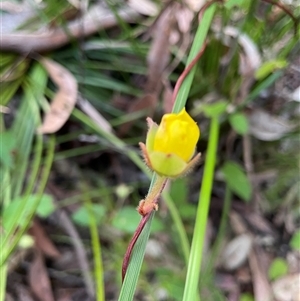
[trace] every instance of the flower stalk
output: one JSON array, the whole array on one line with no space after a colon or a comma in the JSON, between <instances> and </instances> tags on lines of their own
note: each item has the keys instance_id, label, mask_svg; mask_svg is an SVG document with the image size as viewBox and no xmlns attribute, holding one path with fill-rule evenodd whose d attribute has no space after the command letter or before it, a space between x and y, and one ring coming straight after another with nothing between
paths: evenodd
<instances>
[{"instance_id":1,"label":"flower stalk","mask_svg":"<svg viewBox=\"0 0 300 301\"><path fill-rule=\"evenodd\" d=\"M142 218L130 242L124 257L122 268L122 281L124 280L132 252L137 240L144 228L150 217L152 212L158 210L158 202L161 194L164 189L168 179L174 179L185 175L194 168L199 161L200 157L200 153L194 156L196 145L200 136L200 131L198 126L184 108L177 114L176 113L166 114L162 117L160 125L157 125L151 118L147 118L149 128L146 139L146 144L140 143L141 148L146 165L156 173L156 179L153 186L152 185L145 199L141 200L137 209Z\"/></svg>"},{"instance_id":2,"label":"flower stalk","mask_svg":"<svg viewBox=\"0 0 300 301\"><path fill-rule=\"evenodd\" d=\"M142 218L129 244L123 259L122 270L122 283L124 280L125 276L130 259L133 248L137 240L144 228L150 217L153 210L158 211L158 202L161 194L169 179L165 177L160 177L158 176L152 188L145 199L140 201L139 205L137 209L140 214L141 214Z\"/></svg>"}]
</instances>

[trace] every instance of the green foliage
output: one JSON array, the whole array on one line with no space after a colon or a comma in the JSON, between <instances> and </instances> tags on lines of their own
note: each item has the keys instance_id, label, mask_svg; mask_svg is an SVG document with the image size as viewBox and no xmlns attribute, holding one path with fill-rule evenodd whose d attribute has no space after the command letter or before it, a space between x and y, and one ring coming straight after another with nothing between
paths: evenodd
<instances>
[{"instance_id":1,"label":"green foliage","mask_svg":"<svg viewBox=\"0 0 300 301\"><path fill-rule=\"evenodd\" d=\"M298 229L293 235L290 241L290 243L289 243L292 249L300 251L300 229Z\"/></svg>"},{"instance_id":2,"label":"green foliage","mask_svg":"<svg viewBox=\"0 0 300 301\"><path fill-rule=\"evenodd\" d=\"M258 80L260 80L266 77L276 70L281 69L287 66L287 62L286 60L278 59L279 60L274 60L266 62L260 66L260 67L255 73L255 78Z\"/></svg>"},{"instance_id":3,"label":"green foliage","mask_svg":"<svg viewBox=\"0 0 300 301\"><path fill-rule=\"evenodd\" d=\"M239 134L243 135L247 133L249 128L249 126L248 121L244 113L235 113L230 115L229 116L229 121L233 129Z\"/></svg>"},{"instance_id":4,"label":"green foliage","mask_svg":"<svg viewBox=\"0 0 300 301\"><path fill-rule=\"evenodd\" d=\"M229 11L235 7L248 8L251 0L228 0L224 5L226 9L230 10Z\"/></svg>"},{"instance_id":5,"label":"green foliage","mask_svg":"<svg viewBox=\"0 0 300 301\"><path fill-rule=\"evenodd\" d=\"M157 269L157 277L159 285L168 291L168 299L170 299L176 301L182 301L183 289L182 283L183 285L183 280L180 274L170 270L162 268Z\"/></svg>"},{"instance_id":6,"label":"green foliage","mask_svg":"<svg viewBox=\"0 0 300 301\"><path fill-rule=\"evenodd\" d=\"M195 205L190 204L189 201L188 197L189 193L188 188L188 182L186 178L181 178L179 179L178 179L172 183L170 191L170 195L173 200L173 201L179 209L181 218L185 220L189 220L194 218L195 210Z\"/></svg>"},{"instance_id":7,"label":"green foliage","mask_svg":"<svg viewBox=\"0 0 300 301\"><path fill-rule=\"evenodd\" d=\"M24 196L21 196L10 202L8 206L4 208L2 219L3 225L5 230L8 231L17 225L17 226L22 227L27 220L29 215L36 203L39 196L35 195L29 195L28 197ZM38 206L36 210L37 215L44 218L50 215L55 209L52 198L50 195L45 194L40 198ZM21 211L22 211L22 215L17 219L15 213Z\"/></svg>"},{"instance_id":8,"label":"green foliage","mask_svg":"<svg viewBox=\"0 0 300 301\"><path fill-rule=\"evenodd\" d=\"M239 301L255 301L254 297L252 297L254 296L248 293L243 293L245 294L242 294Z\"/></svg>"},{"instance_id":9,"label":"green foliage","mask_svg":"<svg viewBox=\"0 0 300 301\"><path fill-rule=\"evenodd\" d=\"M249 201L251 196L252 191L251 184L245 173L243 169L240 165L236 163L231 161L227 161L223 166L221 170L224 176L225 180L227 184L233 192L245 201Z\"/></svg>"},{"instance_id":10,"label":"green foliage","mask_svg":"<svg viewBox=\"0 0 300 301\"><path fill-rule=\"evenodd\" d=\"M16 144L16 141L13 133L8 131L4 131L6 132L0 132L0 139L1 143L0 154L0 159L1 165L7 168L11 168L13 165L13 151Z\"/></svg>"},{"instance_id":11,"label":"green foliage","mask_svg":"<svg viewBox=\"0 0 300 301\"><path fill-rule=\"evenodd\" d=\"M81 226L83 226L88 227L90 224L90 213L86 207L82 206L77 210L77 211L72 214L72 218L74 222ZM106 209L103 205L99 204L92 204L91 207L92 212L94 215L95 216L97 225L101 224L106 213Z\"/></svg>"},{"instance_id":12,"label":"green foliage","mask_svg":"<svg viewBox=\"0 0 300 301\"><path fill-rule=\"evenodd\" d=\"M275 258L272 262L270 266L268 271L268 275L270 280L274 280L278 278L287 274L288 270L288 265L286 260L282 258Z\"/></svg>"},{"instance_id":13,"label":"green foliage","mask_svg":"<svg viewBox=\"0 0 300 301\"><path fill-rule=\"evenodd\" d=\"M219 101L213 104L205 105L204 106L203 104L202 109L205 115L210 118L218 116L224 113L225 112L228 105L229 104L225 101Z\"/></svg>"},{"instance_id":14,"label":"green foliage","mask_svg":"<svg viewBox=\"0 0 300 301\"><path fill-rule=\"evenodd\" d=\"M118 229L127 233L132 234L133 234L141 218L134 207L129 206L125 206L120 210L117 213L114 217L112 223L113 226ZM163 223L160 220L156 219L153 222L152 227L152 231L153 233L158 232L164 229Z\"/></svg>"}]
</instances>

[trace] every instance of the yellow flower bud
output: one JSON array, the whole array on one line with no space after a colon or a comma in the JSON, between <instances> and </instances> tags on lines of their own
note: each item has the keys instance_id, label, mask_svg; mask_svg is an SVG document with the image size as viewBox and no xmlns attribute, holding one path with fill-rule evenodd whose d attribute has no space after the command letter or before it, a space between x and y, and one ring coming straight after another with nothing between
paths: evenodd
<instances>
[{"instance_id":1,"label":"yellow flower bud","mask_svg":"<svg viewBox=\"0 0 300 301\"><path fill-rule=\"evenodd\" d=\"M159 126L150 119L148 119L149 130L147 135L146 146L142 144L141 145L147 165L160 175L168 177L176 177L186 172L189 167L189 164L194 154L196 145L200 135L200 130L196 123L184 109L179 114L165 114Z\"/></svg>"}]
</instances>

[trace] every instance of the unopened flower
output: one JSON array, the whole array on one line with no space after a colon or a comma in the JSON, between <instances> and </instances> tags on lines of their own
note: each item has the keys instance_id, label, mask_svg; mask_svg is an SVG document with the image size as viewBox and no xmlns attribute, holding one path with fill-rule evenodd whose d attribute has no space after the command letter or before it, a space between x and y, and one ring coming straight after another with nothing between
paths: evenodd
<instances>
[{"instance_id":1,"label":"unopened flower","mask_svg":"<svg viewBox=\"0 0 300 301\"><path fill-rule=\"evenodd\" d=\"M179 114L165 114L159 126L149 118L147 119L149 128L146 141L146 144L140 143L141 148L147 165L154 171L161 176L173 178L186 174L198 161L200 157L200 153L193 158L197 142L200 136L200 130L196 123L186 111L183 108Z\"/></svg>"}]
</instances>

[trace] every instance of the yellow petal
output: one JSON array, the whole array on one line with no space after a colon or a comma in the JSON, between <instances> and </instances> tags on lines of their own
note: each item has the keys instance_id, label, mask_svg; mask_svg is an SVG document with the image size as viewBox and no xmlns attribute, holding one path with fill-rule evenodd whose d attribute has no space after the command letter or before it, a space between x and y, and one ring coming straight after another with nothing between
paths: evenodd
<instances>
[{"instance_id":1,"label":"yellow petal","mask_svg":"<svg viewBox=\"0 0 300 301\"><path fill-rule=\"evenodd\" d=\"M167 154L174 154L181 158L183 161L188 162L194 154L196 144L199 138L200 134L199 128L195 122L185 110L184 108L180 113L176 114L165 114L162 119L161 123L158 128L155 136L154 141L153 150Z\"/></svg>"}]
</instances>

